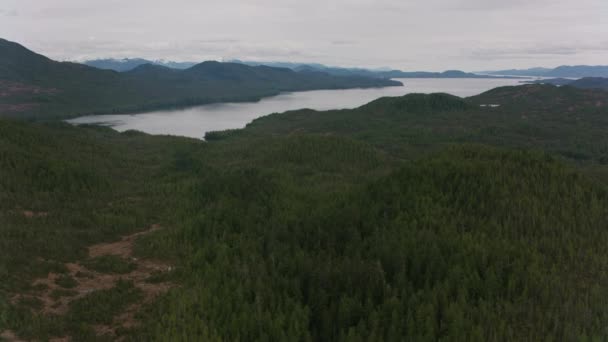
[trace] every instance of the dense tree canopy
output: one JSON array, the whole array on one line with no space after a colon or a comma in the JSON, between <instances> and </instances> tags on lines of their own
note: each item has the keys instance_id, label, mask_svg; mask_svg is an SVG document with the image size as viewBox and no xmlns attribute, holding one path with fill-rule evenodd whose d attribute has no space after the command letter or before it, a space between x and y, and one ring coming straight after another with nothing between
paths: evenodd
<instances>
[{"instance_id":1,"label":"dense tree canopy","mask_svg":"<svg viewBox=\"0 0 608 342\"><path fill-rule=\"evenodd\" d=\"M114 332L127 340L290 341L463 341L603 341L608 335L608 229L608 191L605 184L603 108L582 104L571 113L536 105L541 94L525 88L499 89L476 99L460 99L445 95L417 95L379 100L356 110L323 112L299 111L259 119L242 131L210 133L208 143L184 138L156 137L135 132L117 133L105 128L0 121L0 279L0 330L9 329L25 339L70 336L76 340L113 340L116 336L95 331L98 324L107 324L130 304L142 302L141 289L126 280L73 301L65 315L41 315L36 299L14 301L15 294L42 291L31 281L52 272L59 273L57 297L70 295L74 281L64 263L78 261L100 272L126 273L136 266L115 258L86 259L87 246L159 224L165 227L137 240L136 257L165 260L175 266L169 273L151 277L150 283L162 278L177 285L153 302L147 302L137 315L139 324ZM528 93L526 115L537 115L525 129L504 92ZM475 101L486 101L492 96L505 100L498 109L481 109ZM567 119L572 116L580 118L576 127ZM577 158L576 150L588 157Z\"/></svg>"}]
</instances>

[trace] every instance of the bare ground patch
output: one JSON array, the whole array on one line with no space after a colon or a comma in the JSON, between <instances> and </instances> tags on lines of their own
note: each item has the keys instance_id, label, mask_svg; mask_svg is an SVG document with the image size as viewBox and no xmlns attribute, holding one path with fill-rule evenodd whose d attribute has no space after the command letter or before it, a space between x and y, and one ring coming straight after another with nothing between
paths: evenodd
<instances>
[{"instance_id":1,"label":"bare ground patch","mask_svg":"<svg viewBox=\"0 0 608 342\"><path fill-rule=\"evenodd\" d=\"M138 324L135 316L141 306L152 302L155 298L169 290L174 285L167 282L154 283L146 281L152 276L171 271L172 265L158 260L142 259L133 257L134 244L137 238L161 229L160 225L152 225L148 230L123 237L117 242L95 244L88 248L89 257L116 256L136 265L134 270L125 274L111 274L98 272L87 268L79 263L66 263L65 265L68 270L68 275L75 280L74 286L66 288L58 284L59 277L67 277L63 274L49 273L46 278L37 279L32 283L33 287L39 290L24 294L18 294L12 297L13 304L17 303L22 300L38 300L42 306L36 312L46 315L65 315L68 311L72 302L96 291L111 289L120 280L132 281L134 285L142 291L143 299L138 303L129 306L121 313L115 317L111 325L102 325L94 326L95 331L100 335L106 335L115 336L116 330L120 328L132 328ZM7 331L0 336L10 341L18 341L12 332Z\"/></svg>"},{"instance_id":2,"label":"bare ground patch","mask_svg":"<svg viewBox=\"0 0 608 342\"><path fill-rule=\"evenodd\" d=\"M24 212L23 210L23 216L27 218L46 217L48 216L48 212L37 212L29 210L25 210Z\"/></svg>"},{"instance_id":3,"label":"bare ground patch","mask_svg":"<svg viewBox=\"0 0 608 342\"><path fill-rule=\"evenodd\" d=\"M24 340L19 339L14 332L13 332L9 330L2 332L0 335L0 341L15 342L24 342Z\"/></svg>"}]
</instances>

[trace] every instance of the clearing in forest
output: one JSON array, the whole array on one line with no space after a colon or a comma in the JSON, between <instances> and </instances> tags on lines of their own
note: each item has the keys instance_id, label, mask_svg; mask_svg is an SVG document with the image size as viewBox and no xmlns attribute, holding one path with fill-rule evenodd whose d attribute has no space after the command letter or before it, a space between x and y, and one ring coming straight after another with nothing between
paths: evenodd
<instances>
[{"instance_id":1,"label":"clearing in forest","mask_svg":"<svg viewBox=\"0 0 608 342\"><path fill-rule=\"evenodd\" d=\"M134 244L137 238L161 229L160 225L152 225L148 230L123 237L117 242L95 244L88 248L89 259L78 263L66 263L67 274L49 273L46 278L36 279L32 284L33 292L15 295L12 299L13 303L21 301L36 301L40 303L37 313L48 315L68 315L75 301L85 300L90 296L114 289L128 283L133 292L137 292L136 301L127 305L121 310L108 320L93 323L94 331L99 335L116 336L117 329L130 328L137 324L135 315L142 305L152 302L155 298L169 290L174 285L158 277L172 270L172 266L162 261L136 258L133 255ZM9 340L16 337L9 331L3 333L2 337Z\"/></svg>"}]
</instances>

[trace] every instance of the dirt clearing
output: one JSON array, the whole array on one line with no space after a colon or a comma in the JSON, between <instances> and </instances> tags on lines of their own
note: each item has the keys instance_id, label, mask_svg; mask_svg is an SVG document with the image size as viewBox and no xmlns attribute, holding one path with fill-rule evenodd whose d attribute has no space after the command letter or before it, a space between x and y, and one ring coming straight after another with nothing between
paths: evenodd
<instances>
[{"instance_id":1,"label":"dirt clearing","mask_svg":"<svg viewBox=\"0 0 608 342\"><path fill-rule=\"evenodd\" d=\"M117 328L130 328L138 324L135 315L142 305L152 302L155 298L169 290L174 285L167 282L150 282L149 277L172 271L172 266L162 261L137 258L133 257L134 244L137 238L161 229L160 225L152 225L148 230L123 237L116 242L96 244L88 248L88 253L90 258L109 256L118 257L131 264L135 265L133 270L123 274L103 273L90 269L79 263L65 263L68 274L49 273L46 278L36 279L32 284L35 290L29 293L15 295L12 299L13 303L17 303L22 300L37 300L42 305L36 311L41 314L65 315L69 310L72 302L96 291L112 289L119 280L133 281L134 286L143 292L143 299L138 303L128 306L125 310L115 317L111 325L100 325L93 327L99 335L106 335L115 336ZM0 337L10 341L18 341L17 337L11 331L5 331Z\"/></svg>"}]
</instances>

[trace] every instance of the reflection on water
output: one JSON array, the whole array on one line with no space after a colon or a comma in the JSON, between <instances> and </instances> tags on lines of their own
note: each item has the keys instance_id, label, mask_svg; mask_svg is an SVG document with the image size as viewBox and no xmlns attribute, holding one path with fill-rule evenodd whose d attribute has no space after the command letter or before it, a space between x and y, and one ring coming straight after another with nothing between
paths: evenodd
<instances>
[{"instance_id":1,"label":"reflection on water","mask_svg":"<svg viewBox=\"0 0 608 342\"><path fill-rule=\"evenodd\" d=\"M178 110L170 110L158 111L133 115L103 115L81 117L67 121L74 124L96 124L109 126L119 131L137 130L152 134L166 134L202 138L206 132L229 129L241 128L254 119L268 114L306 108L318 110L355 108L381 97L388 96L400 96L410 93L425 93L444 92L463 97L476 95L485 91L501 86L518 84L523 80L511 79L398 79L405 85L401 87L393 87L369 89L323 90L288 93L263 99L259 102L249 103L229 103L213 104Z\"/></svg>"}]
</instances>

